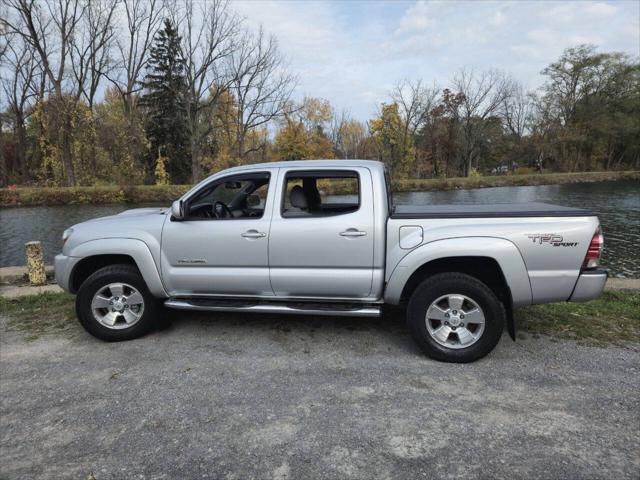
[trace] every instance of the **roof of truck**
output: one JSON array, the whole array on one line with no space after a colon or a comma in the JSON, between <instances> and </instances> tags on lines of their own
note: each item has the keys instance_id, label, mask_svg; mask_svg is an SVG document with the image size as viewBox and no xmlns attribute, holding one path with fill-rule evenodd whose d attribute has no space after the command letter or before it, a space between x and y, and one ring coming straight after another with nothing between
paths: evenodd
<instances>
[{"instance_id":1,"label":"roof of truck","mask_svg":"<svg viewBox=\"0 0 640 480\"><path fill-rule=\"evenodd\" d=\"M369 160L351 159L332 160L326 159L318 159L316 160L304 160L282 161L243 165L231 168L225 171L234 171L250 169L290 167L303 167L307 168L330 167L360 167L379 168L383 167L383 163L378 161Z\"/></svg>"}]
</instances>

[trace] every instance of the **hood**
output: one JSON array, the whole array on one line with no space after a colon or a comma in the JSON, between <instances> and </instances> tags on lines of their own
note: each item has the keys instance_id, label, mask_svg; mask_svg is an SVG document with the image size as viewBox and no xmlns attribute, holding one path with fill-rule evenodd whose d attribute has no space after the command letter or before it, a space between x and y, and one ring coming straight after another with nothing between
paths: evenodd
<instances>
[{"instance_id":1,"label":"hood","mask_svg":"<svg viewBox=\"0 0 640 480\"><path fill-rule=\"evenodd\" d=\"M165 213L168 209L168 207L149 207L145 208L138 208L126 210L116 215L119 216L143 215L158 213L156 214L160 214Z\"/></svg>"},{"instance_id":2,"label":"hood","mask_svg":"<svg viewBox=\"0 0 640 480\"><path fill-rule=\"evenodd\" d=\"M165 215L169 210L167 207L147 207L145 208L138 208L126 210L116 214L102 217L98 217L87 220L79 224L74 225L73 228L90 223L100 222L108 220L114 220L121 219L124 217L134 217L138 218L143 217L147 217L157 215Z\"/></svg>"},{"instance_id":3,"label":"hood","mask_svg":"<svg viewBox=\"0 0 640 480\"><path fill-rule=\"evenodd\" d=\"M161 236L162 227L167 217L168 209L157 207L151 208L139 208L127 210L115 215L92 219L72 226L70 230L71 232L63 248L63 253L70 255L74 247L86 242L108 238L117 238L138 239L145 242L148 246L152 244L159 244Z\"/></svg>"}]
</instances>

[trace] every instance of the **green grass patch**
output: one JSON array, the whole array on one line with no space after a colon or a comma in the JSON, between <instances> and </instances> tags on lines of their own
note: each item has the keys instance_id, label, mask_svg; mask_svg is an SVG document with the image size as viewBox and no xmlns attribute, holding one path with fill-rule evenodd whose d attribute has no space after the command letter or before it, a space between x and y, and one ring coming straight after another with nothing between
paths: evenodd
<instances>
[{"instance_id":1,"label":"green grass patch","mask_svg":"<svg viewBox=\"0 0 640 480\"><path fill-rule=\"evenodd\" d=\"M21 187L0 189L0 207L51 205L127 203L131 204L160 203L167 205L185 193L191 186L185 185L148 186L150 185L120 186L107 186L61 187ZM453 189L467 189L491 187L598 182L603 181L640 180L640 171L629 171L625 172L589 172L486 176L480 177L436 179L395 179L392 183L393 192L450 190ZM326 193L333 194L349 193L343 186L338 184L325 188Z\"/></svg>"},{"instance_id":2,"label":"green grass patch","mask_svg":"<svg viewBox=\"0 0 640 480\"><path fill-rule=\"evenodd\" d=\"M526 307L515 311L518 330L535 334L545 334L562 338L569 338L595 345L627 345L640 342L640 291L606 291L598 299L585 303L559 303ZM0 313L7 318L7 328L25 333L29 340L37 339L44 334L57 333L68 334L80 328L76 319L73 296L66 293L45 293L37 295L14 298L0 297ZM403 315L398 315L398 321L403 321Z\"/></svg>"},{"instance_id":3,"label":"green grass patch","mask_svg":"<svg viewBox=\"0 0 640 480\"><path fill-rule=\"evenodd\" d=\"M624 345L631 343L640 343L640 291L605 291L602 296L595 300L585 303L558 303L532 306L516 310L515 314L517 325L520 330L536 334L548 334L556 337L571 338L583 341L590 344L601 345L609 344Z\"/></svg>"},{"instance_id":4,"label":"green grass patch","mask_svg":"<svg viewBox=\"0 0 640 480\"><path fill-rule=\"evenodd\" d=\"M8 329L22 332L26 334L28 340L34 340L47 333L68 333L79 328L75 313L75 303L74 296L66 293L42 293L42 294L13 298L0 297L0 313L8 319L6 324Z\"/></svg>"}]
</instances>

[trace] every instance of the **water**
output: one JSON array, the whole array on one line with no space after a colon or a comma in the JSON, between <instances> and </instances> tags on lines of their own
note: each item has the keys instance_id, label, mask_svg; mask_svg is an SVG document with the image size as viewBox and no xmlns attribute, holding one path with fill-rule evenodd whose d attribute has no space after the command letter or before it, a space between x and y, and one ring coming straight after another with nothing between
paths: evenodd
<instances>
[{"instance_id":1,"label":"water","mask_svg":"<svg viewBox=\"0 0 640 480\"><path fill-rule=\"evenodd\" d=\"M540 186L508 187L430 192L404 192L394 194L395 203L430 204L457 203L461 204L482 203L545 202L590 209L599 215L605 235L605 249L602 263L616 276L640 278L640 182L603 182L599 183ZM61 247L61 234L68 226L91 218L115 214L135 206L115 205L71 205L67 206L6 208L0 210L0 266L24 265L24 243L31 240L41 240L43 244L47 263L52 263L54 257ZM161 205L142 205L147 206L165 206Z\"/></svg>"}]
</instances>

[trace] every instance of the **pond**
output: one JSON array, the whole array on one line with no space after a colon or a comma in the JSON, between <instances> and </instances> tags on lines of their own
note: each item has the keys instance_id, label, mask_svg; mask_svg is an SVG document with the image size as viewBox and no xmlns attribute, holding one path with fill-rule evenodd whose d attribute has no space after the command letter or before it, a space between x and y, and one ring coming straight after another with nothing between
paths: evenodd
<instances>
[{"instance_id":1,"label":"pond","mask_svg":"<svg viewBox=\"0 0 640 480\"><path fill-rule=\"evenodd\" d=\"M467 204L484 203L545 202L590 209L599 215L605 236L605 249L602 264L610 269L613 275L623 277L640 277L640 182L601 182L560 185L507 187L429 192L404 192L394 194L395 204L439 204L450 203ZM24 265L24 243L31 240L39 240L43 242L47 264L51 264L61 245L60 237L65 228L91 218L109 215L139 206L117 204L113 205L77 205L46 207L25 207L0 209L0 266Z\"/></svg>"}]
</instances>

